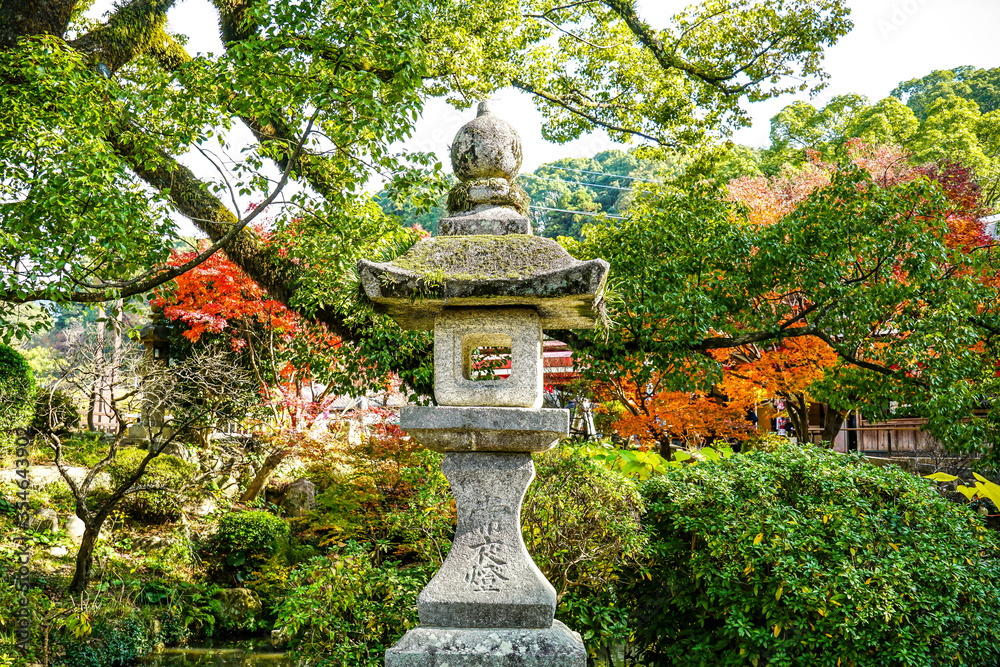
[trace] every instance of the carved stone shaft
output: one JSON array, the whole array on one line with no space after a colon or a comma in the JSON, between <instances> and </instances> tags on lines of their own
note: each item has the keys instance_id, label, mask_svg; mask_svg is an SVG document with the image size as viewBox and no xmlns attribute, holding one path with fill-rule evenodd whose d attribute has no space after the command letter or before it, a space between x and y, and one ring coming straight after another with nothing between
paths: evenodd
<instances>
[{"instance_id":1,"label":"carved stone shaft","mask_svg":"<svg viewBox=\"0 0 1000 667\"><path fill-rule=\"evenodd\" d=\"M443 566L418 597L418 612L422 626L461 628L548 628L552 626L556 600L555 590L533 562L523 542L520 525L520 509L525 492L535 475L531 454L519 453L447 453L442 466L456 500L458 519L456 533L451 550Z\"/></svg>"}]
</instances>

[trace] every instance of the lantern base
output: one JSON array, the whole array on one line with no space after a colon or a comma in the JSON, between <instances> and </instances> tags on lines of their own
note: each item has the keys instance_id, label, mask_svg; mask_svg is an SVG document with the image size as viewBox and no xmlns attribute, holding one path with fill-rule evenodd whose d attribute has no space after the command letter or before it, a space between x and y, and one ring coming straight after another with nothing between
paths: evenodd
<instances>
[{"instance_id":1,"label":"lantern base","mask_svg":"<svg viewBox=\"0 0 1000 667\"><path fill-rule=\"evenodd\" d=\"M385 652L385 667L487 667L585 667L587 659L586 649L579 634L558 621L553 621L551 628L537 629L503 628L449 628L418 626L409 631L392 647Z\"/></svg>"}]
</instances>

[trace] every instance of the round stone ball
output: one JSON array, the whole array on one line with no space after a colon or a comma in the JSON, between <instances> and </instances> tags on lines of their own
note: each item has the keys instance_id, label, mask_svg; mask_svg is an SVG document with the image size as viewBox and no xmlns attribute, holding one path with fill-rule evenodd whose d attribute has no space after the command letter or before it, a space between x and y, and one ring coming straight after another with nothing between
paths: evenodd
<instances>
[{"instance_id":1,"label":"round stone ball","mask_svg":"<svg viewBox=\"0 0 1000 667\"><path fill-rule=\"evenodd\" d=\"M492 114L485 102L480 104L477 118L464 125L458 132L451 147L451 158L455 175L463 181L501 177L512 180L517 174L522 162L522 150L520 137L512 125Z\"/></svg>"}]
</instances>

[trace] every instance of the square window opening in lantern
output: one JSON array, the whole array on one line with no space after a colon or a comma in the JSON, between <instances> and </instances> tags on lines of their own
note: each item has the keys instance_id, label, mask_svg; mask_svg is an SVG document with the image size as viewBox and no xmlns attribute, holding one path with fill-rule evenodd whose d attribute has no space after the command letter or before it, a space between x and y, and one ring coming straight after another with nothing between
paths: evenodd
<instances>
[{"instance_id":1,"label":"square window opening in lantern","mask_svg":"<svg viewBox=\"0 0 1000 667\"><path fill-rule=\"evenodd\" d=\"M510 336L499 334L478 334L464 337L462 342L463 352L463 375L466 380L477 381L506 380L512 375L512 340Z\"/></svg>"}]
</instances>

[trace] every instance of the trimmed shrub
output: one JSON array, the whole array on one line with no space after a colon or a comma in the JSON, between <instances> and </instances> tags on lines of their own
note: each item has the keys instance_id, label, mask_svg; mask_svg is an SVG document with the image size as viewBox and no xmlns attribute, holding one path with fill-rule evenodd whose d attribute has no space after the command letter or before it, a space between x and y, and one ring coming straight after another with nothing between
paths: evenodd
<instances>
[{"instance_id":1,"label":"trimmed shrub","mask_svg":"<svg viewBox=\"0 0 1000 667\"><path fill-rule=\"evenodd\" d=\"M277 551L282 541L287 539L289 532L289 526L284 520L268 512L262 511L240 511L227 514L220 519L215 539L217 545L228 552L251 552L269 556Z\"/></svg>"},{"instance_id":2,"label":"trimmed shrub","mask_svg":"<svg viewBox=\"0 0 1000 667\"><path fill-rule=\"evenodd\" d=\"M40 433L50 433L62 437L78 427L81 420L80 412L72 398L68 393L61 390L50 391L43 390L38 392L34 408L34 413L31 425L34 430Z\"/></svg>"},{"instance_id":3,"label":"trimmed shrub","mask_svg":"<svg viewBox=\"0 0 1000 667\"><path fill-rule=\"evenodd\" d=\"M11 449L15 440L13 429L29 426L33 413L36 384L32 370L23 356L11 347L0 343L0 450Z\"/></svg>"},{"instance_id":4,"label":"trimmed shrub","mask_svg":"<svg viewBox=\"0 0 1000 667\"><path fill-rule=\"evenodd\" d=\"M177 492L163 491L142 491L127 495L121 502L119 508L134 518L153 523L159 523L176 520L180 517L183 498L179 492L194 476L197 470L194 466L173 455L161 454L150 461L137 485L163 487ZM115 488L135 472L147 453L144 449L127 448L119 451L114 460L106 467Z\"/></svg>"},{"instance_id":5,"label":"trimmed shrub","mask_svg":"<svg viewBox=\"0 0 1000 667\"><path fill-rule=\"evenodd\" d=\"M757 452L671 470L645 483L642 490L648 501L647 525L650 531L648 577L636 577L629 588L633 630L646 664L811 666L995 665L1000 657L1000 571L996 538L977 515L940 497L927 481L896 469L870 466L861 457L840 455L824 449L786 445L771 452Z\"/></svg>"}]
</instances>

